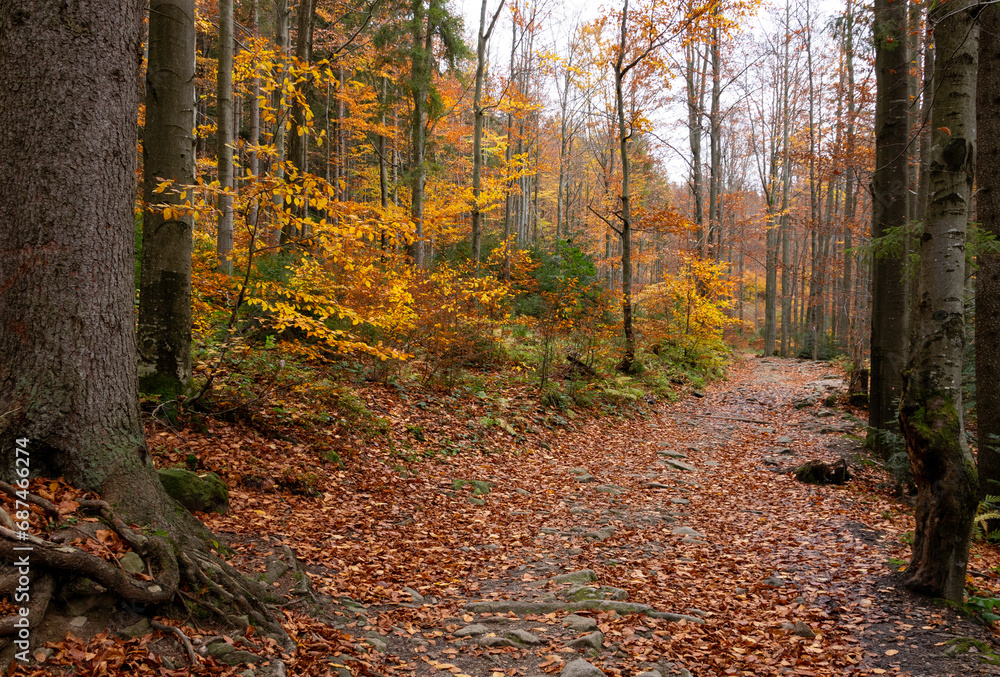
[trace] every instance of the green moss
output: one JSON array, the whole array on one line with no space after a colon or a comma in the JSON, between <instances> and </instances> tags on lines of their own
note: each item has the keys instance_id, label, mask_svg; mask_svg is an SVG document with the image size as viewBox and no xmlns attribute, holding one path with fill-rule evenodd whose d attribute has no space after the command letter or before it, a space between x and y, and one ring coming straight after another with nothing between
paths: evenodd
<instances>
[{"instance_id":1,"label":"green moss","mask_svg":"<svg viewBox=\"0 0 1000 677\"><path fill-rule=\"evenodd\" d=\"M947 641L948 647L944 653L949 656L955 656L967 654L974 649L982 662L992 665L1000 665L1000 656L990 644L984 641L969 637L958 637Z\"/></svg>"}]
</instances>

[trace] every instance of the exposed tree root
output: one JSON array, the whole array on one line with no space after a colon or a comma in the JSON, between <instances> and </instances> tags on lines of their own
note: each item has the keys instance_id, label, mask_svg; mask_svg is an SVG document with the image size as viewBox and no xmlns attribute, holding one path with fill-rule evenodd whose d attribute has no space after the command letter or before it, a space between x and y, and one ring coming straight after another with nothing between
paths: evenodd
<instances>
[{"instance_id":1,"label":"exposed tree root","mask_svg":"<svg viewBox=\"0 0 1000 677\"><path fill-rule=\"evenodd\" d=\"M211 537L198 522L185 512L166 536L140 534L133 530L104 501L78 500L80 510L100 513L105 528L111 529L141 557L153 579L142 580L127 573L115 559L109 561L69 544L57 530L50 539L19 531L7 513L0 507L0 559L16 564L13 568L0 570L0 592L9 595L23 587L30 587L30 621L33 628L39 628L57 586L55 580L66 585L81 577L88 578L122 600L146 607L163 607L179 599L214 614L227 626L244 629L251 624L267 632L279 634L287 648L292 645L270 606L277 600L266 587L244 576L220 558L206 541ZM43 498L17 491L15 496L40 508L58 524L61 518L58 507ZM183 645L193 666L200 660L187 637L178 628L151 621L152 628L173 634ZM0 638L17 636L18 614L0 619ZM0 482L0 490L10 494L13 487ZM20 570L16 565L19 561L30 562ZM86 535L82 530L74 530L75 534Z\"/></svg>"},{"instance_id":2,"label":"exposed tree root","mask_svg":"<svg viewBox=\"0 0 1000 677\"><path fill-rule=\"evenodd\" d=\"M175 636L185 649L191 666L195 667L200 665L200 658L195 651L189 638L177 627L161 623L155 620L151 619L150 624L154 629L172 634Z\"/></svg>"}]
</instances>

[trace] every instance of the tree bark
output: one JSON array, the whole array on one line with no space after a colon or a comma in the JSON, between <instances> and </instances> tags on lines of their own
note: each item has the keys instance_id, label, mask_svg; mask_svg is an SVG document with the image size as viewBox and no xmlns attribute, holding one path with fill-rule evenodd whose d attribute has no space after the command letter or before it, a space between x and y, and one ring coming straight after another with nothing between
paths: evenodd
<instances>
[{"instance_id":1,"label":"tree bark","mask_svg":"<svg viewBox=\"0 0 1000 677\"><path fill-rule=\"evenodd\" d=\"M970 536L977 503L977 474L963 428L962 359L965 340L963 298L964 294L966 225L972 206L976 139L975 108L979 24L975 19L976 0L955 0L930 10L938 56L935 72L936 87L932 111L932 142L924 232L921 238L918 322L913 331L900 412L900 421L917 489L916 528L911 561L906 571L906 585L919 592L959 602L963 600Z\"/></svg>"},{"instance_id":2,"label":"tree bark","mask_svg":"<svg viewBox=\"0 0 1000 677\"><path fill-rule=\"evenodd\" d=\"M186 199L176 192L179 186L193 186L195 179L195 33L194 0L152 0L150 5L145 125L143 131L143 182L145 209L143 219L138 325L139 375L143 390L172 398L178 395L191 378L191 266L193 217L174 214L165 219L162 209L149 209L152 204L182 205L191 199L189 188ZM176 188L158 194L154 191L162 181L172 181Z\"/></svg>"},{"instance_id":3,"label":"tree bark","mask_svg":"<svg viewBox=\"0 0 1000 677\"><path fill-rule=\"evenodd\" d=\"M424 201L427 170L425 159L428 97L431 85L431 67L433 36L431 21L423 0L412 0L412 17L411 36L412 40L411 75L410 83L413 102L411 125L411 217L414 227L413 241L407 249L414 265L419 268L425 265Z\"/></svg>"},{"instance_id":4,"label":"tree bark","mask_svg":"<svg viewBox=\"0 0 1000 677\"><path fill-rule=\"evenodd\" d=\"M621 224L622 299L623 331L625 341L624 354L620 367L622 371L630 371L635 358L635 339L632 312L632 279L631 246L632 229L630 203L630 171L631 165L627 147L632 134L625 121L623 84L625 75L631 66L624 66L625 54L628 44L627 26L628 18L628 0L624 0L620 28L620 38L617 57L614 68L615 97L619 142L619 148L622 165L621 210L620 218Z\"/></svg>"},{"instance_id":5,"label":"tree bark","mask_svg":"<svg viewBox=\"0 0 1000 677\"><path fill-rule=\"evenodd\" d=\"M997 386L1000 381L1000 255L983 251L977 255L978 269L976 275L975 310L976 358L976 402L978 426L978 452L979 498L1000 495L1000 390ZM980 15L981 35L977 90L977 123L979 140L976 205L981 226L985 232L1000 237L1000 36L1000 13L995 6L987 6Z\"/></svg>"},{"instance_id":6,"label":"tree bark","mask_svg":"<svg viewBox=\"0 0 1000 677\"><path fill-rule=\"evenodd\" d=\"M908 23L906 3L884 0L875 0L874 21L876 62L875 165L873 176L873 239L884 237L892 228L905 229L907 222L908 164L906 152L909 128L907 75L908 69L906 30ZM903 279L903 257L901 253L876 256L872 263L872 288L871 381L869 412L869 427L875 434L869 434L869 446L884 458L891 452L880 431L897 432L897 405L902 389L902 369L906 359L906 291Z\"/></svg>"},{"instance_id":7,"label":"tree bark","mask_svg":"<svg viewBox=\"0 0 1000 677\"><path fill-rule=\"evenodd\" d=\"M67 545L58 546L34 535L33 569L70 584L80 574L91 576L125 599L151 604L170 602L182 577L199 589L208 570L220 590L239 591L248 615L263 626L280 633L280 626L265 619L264 588L243 578L208 550L205 527L166 495L148 454L139 413L134 308L134 215L137 121L143 42L144 5L139 1L66 3L11 0L0 5L0 146L8 151L0 155L0 291L0 475L13 480L16 439L27 437L32 475L63 478L80 489L96 491L126 520L168 532L171 544L157 535L137 536L118 518L107 521L153 566L154 582L128 578L105 560ZM0 559L12 558L15 532L0 528ZM113 515L102 503L106 520Z\"/></svg>"},{"instance_id":8,"label":"tree bark","mask_svg":"<svg viewBox=\"0 0 1000 677\"><path fill-rule=\"evenodd\" d=\"M505 1L501 1L488 26L486 25L487 0L482 0L477 47L477 64L475 84L474 107L473 172L472 182L473 196L471 213L472 243L472 256L477 277L479 273L481 257L482 223L482 206L480 202L483 163L482 142L486 110L482 103L486 64L486 48Z\"/></svg>"},{"instance_id":9,"label":"tree bark","mask_svg":"<svg viewBox=\"0 0 1000 677\"><path fill-rule=\"evenodd\" d=\"M217 79L217 146L218 180L223 191L232 191L234 170L232 145L234 141L233 126L233 94L232 90L234 38L233 17L233 0L219 0L219 34L220 46ZM232 254L233 244L233 203L231 195L225 192L219 195L218 202L219 215L218 220L217 244L218 266L221 271L231 275L233 268Z\"/></svg>"}]
</instances>

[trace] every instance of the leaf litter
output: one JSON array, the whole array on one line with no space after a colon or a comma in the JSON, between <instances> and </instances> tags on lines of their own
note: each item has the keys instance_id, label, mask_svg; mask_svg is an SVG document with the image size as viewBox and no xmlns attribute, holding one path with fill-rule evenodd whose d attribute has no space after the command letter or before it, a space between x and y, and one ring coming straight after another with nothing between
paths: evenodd
<instances>
[{"instance_id":1,"label":"leaf litter","mask_svg":"<svg viewBox=\"0 0 1000 677\"><path fill-rule=\"evenodd\" d=\"M393 440L407 440L405 454L385 436L335 432L347 440L339 448L329 428L300 426L288 432L255 420L213 421L202 431L150 429L148 438L160 465L191 463L219 473L231 488L227 515L200 515L235 553L235 565L258 576L284 545L293 547L313 590L296 595L288 576L274 588L285 597L284 625L299 647L288 656L274 642L247 632L241 643L266 661L284 659L289 675L555 675L581 656L609 675L635 675L653 667L665 675L1000 674L974 650L945 655L950 641L967 636L993 643L993 629L903 590L899 576L913 511L897 499L884 473L856 462L853 481L843 486L802 485L782 470L814 457L830 461L860 452L858 421L842 410L822 407L816 395L830 394L830 365L805 361L758 359L736 364L729 378L694 397L652 408L642 416L597 419L584 411L567 418L535 405L530 390L504 392L510 421L488 427L489 408L476 397L446 401L372 386L362 394L372 410L386 413ZM207 655L197 668L176 671L159 658L177 644L157 631L128 641L107 633L49 643L44 665L16 668L15 674L45 674L71 664L77 674L241 674L247 666L228 666ZM971 568L979 595L998 595L996 552L974 543ZM46 497L72 512L72 489L53 485ZM96 553L122 549L100 533L87 547ZM189 619L183 629L198 643L213 633ZM316 452L333 444L346 463ZM585 571L582 581L551 580L562 574ZM471 440L456 452L453 440Z\"/></svg>"}]
</instances>

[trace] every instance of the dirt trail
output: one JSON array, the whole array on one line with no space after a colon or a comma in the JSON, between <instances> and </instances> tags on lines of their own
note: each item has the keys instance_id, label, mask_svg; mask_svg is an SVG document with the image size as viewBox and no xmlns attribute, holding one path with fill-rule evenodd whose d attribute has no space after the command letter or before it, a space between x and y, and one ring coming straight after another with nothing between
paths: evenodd
<instances>
[{"instance_id":1,"label":"dirt trail","mask_svg":"<svg viewBox=\"0 0 1000 677\"><path fill-rule=\"evenodd\" d=\"M559 436L550 450L485 457L474 462L459 457L385 489L400 498L390 505L372 487L355 488L355 496L327 494L326 508L357 545L350 551L342 540L303 546L317 590L341 602L322 613L366 647L362 663L338 662L333 655L328 663L344 674L534 675L1000 674L973 652L945 657L946 642L957 636L984 637L988 633L949 610L906 595L894 578L889 559L906 551L899 539L912 520L882 494L862 469L854 481L838 487L803 485L781 471L815 457L831 461L857 452L859 430L848 416L830 405L844 387L825 363L750 358L727 381L659 409L647 423L595 424L585 434ZM291 542L311 543L306 533L296 535L295 505L278 522ZM364 517L351 522L342 516L354 510Z\"/></svg>"}]
</instances>

